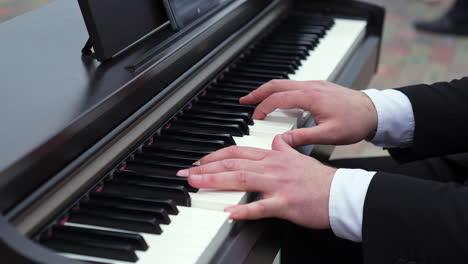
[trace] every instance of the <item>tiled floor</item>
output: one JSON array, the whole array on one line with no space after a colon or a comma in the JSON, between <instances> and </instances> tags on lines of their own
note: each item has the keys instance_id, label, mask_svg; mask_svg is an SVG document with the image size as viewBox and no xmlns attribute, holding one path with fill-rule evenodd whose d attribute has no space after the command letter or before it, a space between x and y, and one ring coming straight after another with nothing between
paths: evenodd
<instances>
[{"instance_id":1,"label":"tiled floor","mask_svg":"<svg viewBox=\"0 0 468 264\"><path fill-rule=\"evenodd\" d=\"M383 4L387 10L379 71L369 87L380 89L391 88L420 83L430 83L468 76L468 37L458 37L421 33L413 30L413 22L418 19L430 19L438 16L451 5L452 1L422 0L373 0L369 2ZM362 157L388 155L386 151L367 142L361 142L353 145L337 147L331 158Z\"/></svg>"},{"instance_id":2,"label":"tiled floor","mask_svg":"<svg viewBox=\"0 0 468 264\"><path fill-rule=\"evenodd\" d=\"M412 24L414 20L422 18L428 19L436 17L451 5L452 0L371 0L369 1L385 5L387 12L383 41L383 45L380 64L380 70L371 83L370 87L381 89L391 88L418 83L428 83L453 79L468 75L468 37L458 37L434 35L417 32L413 29ZM52 0L0 0L0 22L4 21L50 2ZM386 152L365 142L352 145L338 147L333 154L333 158L372 156L379 155L387 155Z\"/></svg>"}]
</instances>

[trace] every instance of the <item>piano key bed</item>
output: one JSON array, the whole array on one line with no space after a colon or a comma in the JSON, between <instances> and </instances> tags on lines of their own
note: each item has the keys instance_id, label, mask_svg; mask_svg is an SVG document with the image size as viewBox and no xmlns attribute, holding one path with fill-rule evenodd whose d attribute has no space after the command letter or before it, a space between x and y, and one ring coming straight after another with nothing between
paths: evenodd
<instances>
[{"instance_id":1,"label":"piano key bed","mask_svg":"<svg viewBox=\"0 0 468 264\"><path fill-rule=\"evenodd\" d=\"M362 20L338 19L322 16L308 16L297 14L290 16L255 44L251 45L233 64L214 80L178 115L171 120L141 148L111 173L80 202L53 225L42 231L38 238L43 245L67 257L92 263L206 263L211 259L215 250L227 235L232 225L223 209L228 206L247 202L250 198L248 193L230 191L198 190L190 186L186 179L175 176L178 170L191 167L194 162L206 155L222 148L234 145L270 149L274 136L304 125L307 113L299 109L274 111L263 120L253 120L251 116L256 106L241 105L238 100L271 79L314 80L329 80L333 78L342 63L363 37L366 29L366 22ZM173 248L181 249L179 254L174 254Z\"/></svg>"}]
</instances>

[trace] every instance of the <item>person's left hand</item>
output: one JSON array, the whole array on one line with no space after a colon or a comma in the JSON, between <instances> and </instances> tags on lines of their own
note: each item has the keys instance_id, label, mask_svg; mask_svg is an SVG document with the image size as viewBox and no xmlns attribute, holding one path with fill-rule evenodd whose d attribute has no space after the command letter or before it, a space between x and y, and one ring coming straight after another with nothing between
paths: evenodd
<instances>
[{"instance_id":1,"label":"person's left hand","mask_svg":"<svg viewBox=\"0 0 468 264\"><path fill-rule=\"evenodd\" d=\"M330 228L328 208L330 188L336 169L326 166L312 158L301 154L288 145L287 141L292 139L285 135L279 135L274 138L272 151L246 147L240 147L234 146L220 150L204 157L199 161L200 166L177 172L179 176L189 176L189 182L193 187L200 188L248 191L260 192L263 199L247 204L232 206L224 210L231 213L231 219L255 219L273 217L285 219L308 228L323 229Z\"/></svg>"}]
</instances>

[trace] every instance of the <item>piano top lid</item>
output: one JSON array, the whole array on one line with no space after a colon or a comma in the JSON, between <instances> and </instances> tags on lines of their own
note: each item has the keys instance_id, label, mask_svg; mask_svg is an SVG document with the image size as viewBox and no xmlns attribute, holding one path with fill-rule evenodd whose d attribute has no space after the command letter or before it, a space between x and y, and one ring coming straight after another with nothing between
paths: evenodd
<instances>
[{"instance_id":1,"label":"piano top lid","mask_svg":"<svg viewBox=\"0 0 468 264\"><path fill-rule=\"evenodd\" d=\"M95 102L101 99L104 93L98 89L91 90L90 76L94 74L95 68L99 65L95 62L82 60L80 50L88 37L77 2L68 1L55 1L45 6L8 21L0 25L0 34L2 38L0 45L0 79L2 84L0 102L0 122L3 126L0 130L0 172L14 161L30 152L33 146L38 146L84 112ZM130 74L122 72L122 81Z\"/></svg>"},{"instance_id":2,"label":"piano top lid","mask_svg":"<svg viewBox=\"0 0 468 264\"><path fill-rule=\"evenodd\" d=\"M219 11L176 33L171 30L169 26L132 47L124 54L102 64L81 54L81 48L89 37L77 2L72 0L55 1L35 10L0 24L0 81L1 85L0 96L0 211L6 210L22 197L56 173L103 137L171 83L259 13L271 0L252 1L238 0L221 7ZM148 50L156 51L151 59L139 65L135 72L127 70L125 66L134 65Z\"/></svg>"},{"instance_id":3,"label":"piano top lid","mask_svg":"<svg viewBox=\"0 0 468 264\"><path fill-rule=\"evenodd\" d=\"M137 50L142 45L132 48L136 51L103 64L87 56L82 56L81 49L89 37L77 1L68 0L66 1L54 1L42 7L8 21L0 24L0 34L2 38L0 45L0 76L1 84L0 109L0 122L3 126L0 130L0 172L41 145L88 112L119 91L119 89L137 77L139 73L126 70L125 67L141 55L146 49ZM151 41L164 39L174 34L169 28L158 36L153 36Z\"/></svg>"}]
</instances>

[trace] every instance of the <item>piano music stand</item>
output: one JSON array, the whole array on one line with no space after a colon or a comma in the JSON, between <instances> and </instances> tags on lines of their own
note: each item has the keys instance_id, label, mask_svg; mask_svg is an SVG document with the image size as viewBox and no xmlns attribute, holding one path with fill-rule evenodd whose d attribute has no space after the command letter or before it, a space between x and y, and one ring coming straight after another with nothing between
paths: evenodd
<instances>
[{"instance_id":1,"label":"piano music stand","mask_svg":"<svg viewBox=\"0 0 468 264\"><path fill-rule=\"evenodd\" d=\"M126 50L164 26L168 21L162 1L146 0L123 1L105 0L78 0L79 5L90 37L82 50L83 54L93 57L102 62L111 58Z\"/></svg>"}]
</instances>

